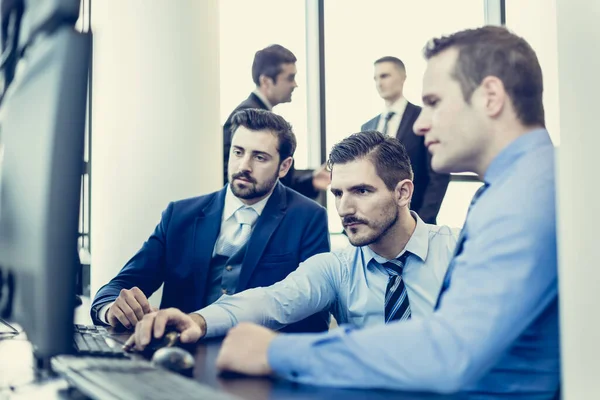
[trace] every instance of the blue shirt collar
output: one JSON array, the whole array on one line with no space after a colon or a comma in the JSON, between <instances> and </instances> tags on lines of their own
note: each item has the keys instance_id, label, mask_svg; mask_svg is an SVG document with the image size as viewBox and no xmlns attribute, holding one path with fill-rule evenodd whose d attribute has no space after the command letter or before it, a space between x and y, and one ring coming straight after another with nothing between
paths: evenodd
<instances>
[{"instance_id":1,"label":"blue shirt collar","mask_svg":"<svg viewBox=\"0 0 600 400\"><path fill-rule=\"evenodd\" d=\"M539 128L531 131L519 137L502 150L492 161L485 173L484 180L486 184L491 185L496 181L498 181L506 172L510 170L512 164L523 155L532 149L538 148L540 144L544 144L551 140L549 134L545 128Z\"/></svg>"},{"instance_id":2,"label":"blue shirt collar","mask_svg":"<svg viewBox=\"0 0 600 400\"><path fill-rule=\"evenodd\" d=\"M416 221L416 227L405 247L395 258L399 258L403 253L407 251L418 257L423 261L427 258L429 243L429 229L427 224L413 211L411 211L411 215ZM362 246L361 249L364 255L365 265L367 265L374 259L378 264L382 265L390 260L388 260L377 254L367 246Z\"/></svg>"}]
</instances>

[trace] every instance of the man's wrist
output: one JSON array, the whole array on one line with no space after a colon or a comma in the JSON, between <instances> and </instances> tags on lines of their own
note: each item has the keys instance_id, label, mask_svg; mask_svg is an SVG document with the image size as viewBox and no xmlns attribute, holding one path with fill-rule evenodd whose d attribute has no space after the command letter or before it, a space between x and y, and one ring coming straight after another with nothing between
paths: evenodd
<instances>
[{"instance_id":1,"label":"man's wrist","mask_svg":"<svg viewBox=\"0 0 600 400\"><path fill-rule=\"evenodd\" d=\"M102 323L110 326L110 322L108 320L108 313L111 307L115 302L114 301L110 301L102 304L97 308L96 319Z\"/></svg>"},{"instance_id":2,"label":"man's wrist","mask_svg":"<svg viewBox=\"0 0 600 400\"><path fill-rule=\"evenodd\" d=\"M206 326L206 321L203 316L197 313L191 313L189 315L194 322L195 323L199 326L201 331L201 335L199 339L203 338L206 334L206 330L207 324Z\"/></svg>"}]
</instances>

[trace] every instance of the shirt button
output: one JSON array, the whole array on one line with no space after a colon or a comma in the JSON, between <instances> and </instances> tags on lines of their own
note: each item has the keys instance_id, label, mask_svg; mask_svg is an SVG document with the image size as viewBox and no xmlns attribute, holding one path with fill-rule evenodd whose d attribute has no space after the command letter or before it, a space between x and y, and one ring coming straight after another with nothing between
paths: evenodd
<instances>
[{"instance_id":1,"label":"shirt button","mask_svg":"<svg viewBox=\"0 0 600 400\"><path fill-rule=\"evenodd\" d=\"M226 269L228 271L232 271L233 267L231 266L227 266Z\"/></svg>"},{"instance_id":2,"label":"shirt button","mask_svg":"<svg viewBox=\"0 0 600 400\"><path fill-rule=\"evenodd\" d=\"M227 294L228 291L226 291L228 290L223 288L222 290L222 294Z\"/></svg>"}]
</instances>

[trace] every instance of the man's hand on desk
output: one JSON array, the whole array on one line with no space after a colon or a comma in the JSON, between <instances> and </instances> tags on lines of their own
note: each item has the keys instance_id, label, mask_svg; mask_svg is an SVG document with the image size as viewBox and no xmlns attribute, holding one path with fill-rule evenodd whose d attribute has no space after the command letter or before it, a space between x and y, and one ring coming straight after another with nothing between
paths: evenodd
<instances>
[{"instance_id":1,"label":"man's hand on desk","mask_svg":"<svg viewBox=\"0 0 600 400\"><path fill-rule=\"evenodd\" d=\"M152 338L162 338L165 332L167 326L174 328L178 332L180 332L180 339L181 343L193 343L199 340L206 332L206 323L203 317L198 314L186 314L175 308L170 308L150 313L145 315L135 328L135 332L127 341L124 346L125 350L135 349L141 352L151 342Z\"/></svg>"},{"instance_id":2,"label":"man's hand on desk","mask_svg":"<svg viewBox=\"0 0 600 400\"><path fill-rule=\"evenodd\" d=\"M113 304L111 305L106 314L106 320L113 328L120 324L129 329L133 329L136 325L145 315L154 311L143 292L138 287L134 287L131 289L122 289L119 295Z\"/></svg>"},{"instance_id":3,"label":"man's hand on desk","mask_svg":"<svg viewBox=\"0 0 600 400\"><path fill-rule=\"evenodd\" d=\"M258 325L250 323L241 323L230 330L224 340L217 358L217 368L223 371L231 371L256 376L270 375L272 370L268 362L268 349L270 344L277 334L273 331Z\"/></svg>"}]
</instances>

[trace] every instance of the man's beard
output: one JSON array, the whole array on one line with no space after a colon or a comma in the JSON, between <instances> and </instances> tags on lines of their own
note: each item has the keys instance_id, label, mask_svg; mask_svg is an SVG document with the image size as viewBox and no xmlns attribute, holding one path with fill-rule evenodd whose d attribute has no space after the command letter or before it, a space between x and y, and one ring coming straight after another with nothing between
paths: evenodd
<instances>
[{"instance_id":1,"label":"man's beard","mask_svg":"<svg viewBox=\"0 0 600 400\"><path fill-rule=\"evenodd\" d=\"M278 178L278 173L275 173L272 178L260 184L246 172L241 172L232 175L230 182L231 190L236 197L246 200L250 200L263 197L272 191L273 188L277 182ZM246 180L245 185L246 187L242 188L237 186L234 181L239 178L242 178Z\"/></svg>"},{"instance_id":2,"label":"man's beard","mask_svg":"<svg viewBox=\"0 0 600 400\"><path fill-rule=\"evenodd\" d=\"M353 246L360 247L375 243L385 236L388 231L397 223L399 215L398 209L394 206L395 213L385 220L374 225L368 221L351 216L345 217L342 222L344 227L347 231L353 228L346 228L346 225L352 223L361 223L372 229L366 236L358 237L354 237L347 232L348 238L350 242Z\"/></svg>"}]
</instances>

